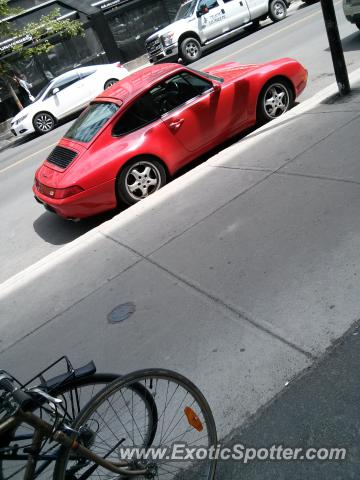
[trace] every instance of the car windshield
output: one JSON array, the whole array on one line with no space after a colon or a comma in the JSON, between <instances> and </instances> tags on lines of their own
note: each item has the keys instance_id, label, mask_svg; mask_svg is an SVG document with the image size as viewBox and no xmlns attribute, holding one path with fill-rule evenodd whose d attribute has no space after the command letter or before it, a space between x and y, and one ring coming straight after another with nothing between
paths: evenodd
<instances>
[{"instance_id":1,"label":"car windshield","mask_svg":"<svg viewBox=\"0 0 360 480\"><path fill-rule=\"evenodd\" d=\"M96 134L119 109L119 105L112 103L93 103L85 110L69 129L65 135L65 137L69 139L86 143L91 141Z\"/></svg>"},{"instance_id":2,"label":"car windshield","mask_svg":"<svg viewBox=\"0 0 360 480\"><path fill-rule=\"evenodd\" d=\"M51 82L47 83L40 91L35 98L34 102L35 101L38 101L42 96L48 88L53 82L52 80Z\"/></svg>"},{"instance_id":3,"label":"car windshield","mask_svg":"<svg viewBox=\"0 0 360 480\"><path fill-rule=\"evenodd\" d=\"M191 16L195 8L197 1L198 0L192 0L181 5L176 15L175 20L176 21L178 20L187 18Z\"/></svg>"}]
</instances>

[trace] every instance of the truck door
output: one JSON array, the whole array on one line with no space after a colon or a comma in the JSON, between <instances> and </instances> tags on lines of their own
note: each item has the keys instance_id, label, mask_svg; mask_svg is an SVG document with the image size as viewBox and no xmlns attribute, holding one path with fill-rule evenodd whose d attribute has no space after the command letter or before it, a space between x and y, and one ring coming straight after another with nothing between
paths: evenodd
<instances>
[{"instance_id":1,"label":"truck door","mask_svg":"<svg viewBox=\"0 0 360 480\"><path fill-rule=\"evenodd\" d=\"M230 30L225 9L223 4L221 4L216 0L200 0L197 7L197 11L207 13L202 13L200 17L198 17L198 26L199 30L202 34L202 37L205 42L217 37Z\"/></svg>"},{"instance_id":2,"label":"truck door","mask_svg":"<svg viewBox=\"0 0 360 480\"><path fill-rule=\"evenodd\" d=\"M235 29L250 21L250 14L248 6L246 0L221 0L223 1L227 19L229 24L230 30Z\"/></svg>"}]
</instances>

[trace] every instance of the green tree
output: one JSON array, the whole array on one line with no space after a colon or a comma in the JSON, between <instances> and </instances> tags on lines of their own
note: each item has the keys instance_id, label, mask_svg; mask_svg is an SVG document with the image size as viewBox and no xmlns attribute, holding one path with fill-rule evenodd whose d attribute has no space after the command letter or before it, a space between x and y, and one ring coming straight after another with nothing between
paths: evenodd
<instances>
[{"instance_id":1,"label":"green tree","mask_svg":"<svg viewBox=\"0 0 360 480\"><path fill-rule=\"evenodd\" d=\"M0 38L11 38L12 42L0 52L0 76L4 81L10 93L14 99L19 109L23 108L21 102L17 96L12 84L12 73L14 68L8 54L15 54L17 60L27 59L31 57L44 54L50 51L55 45L51 41L58 36L67 38L76 36L83 33L83 29L80 21L67 18L59 20L60 15L60 11L57 7L49 14L41 16L38 22L30 22L24 27L20 29L15 28L10 19L21 11L18 9L9 7L8 0L0 0L0 18L4 20L0 20ZM14 55L10 56L14 59Z\"/></svg>"}]
</instances>

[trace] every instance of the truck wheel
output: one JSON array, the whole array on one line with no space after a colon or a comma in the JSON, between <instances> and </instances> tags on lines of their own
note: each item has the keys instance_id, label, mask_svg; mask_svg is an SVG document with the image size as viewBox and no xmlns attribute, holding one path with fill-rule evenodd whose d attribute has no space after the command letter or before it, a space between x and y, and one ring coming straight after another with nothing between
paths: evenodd
<instances>
[{"instance_id":1,"label":"truck wheel","mask_svg":"<svg viewBox=\"0 0 360 480\"><path fill-rule=\"evenodd\" d=\"M287 13L287 8L285 2L282 0L271 0L270 4L269 5L269 15L270 19L274 22L277 22L284 19L286 17Z\"/></svg>"},{"instance_id":2,"label":"truck wheel","mask_svg":"<svg viewBox=\"0 0 360 480\"><path fill-rule=\"evenodd\" d=\"M202 53L201 46L198 40L194 38L186 38L181 44L181 55L183 60L187 63L191 63L199 59L200 58Z\"/></svg>"}]
</instances>

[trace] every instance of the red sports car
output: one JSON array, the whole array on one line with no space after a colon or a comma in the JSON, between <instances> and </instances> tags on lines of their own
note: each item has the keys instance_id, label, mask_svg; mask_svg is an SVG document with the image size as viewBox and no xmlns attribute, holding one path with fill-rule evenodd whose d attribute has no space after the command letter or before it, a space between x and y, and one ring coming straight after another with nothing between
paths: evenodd
<instances>
[{"instance_id":1,"label":"red sports car","mask_svg":"<svg viewBox=\"0 0 360 480\"><path fill-rule=\"evenodd\" d=\"M237 63L228 63L200 71L177 64L163 64L150 66L128 76L100 94L79 117L36 172L33 190L36 199L48 209L67 219L82 218L115 208L119 203L131 205L161 188L175 172L195 158L219 144L228 138L257 123L263 123L281 115L293 105L295 98L304 90L307 80L307 70L295 60L286 58L259 65L241 65Z\"/></svg>"}]
</instances>

